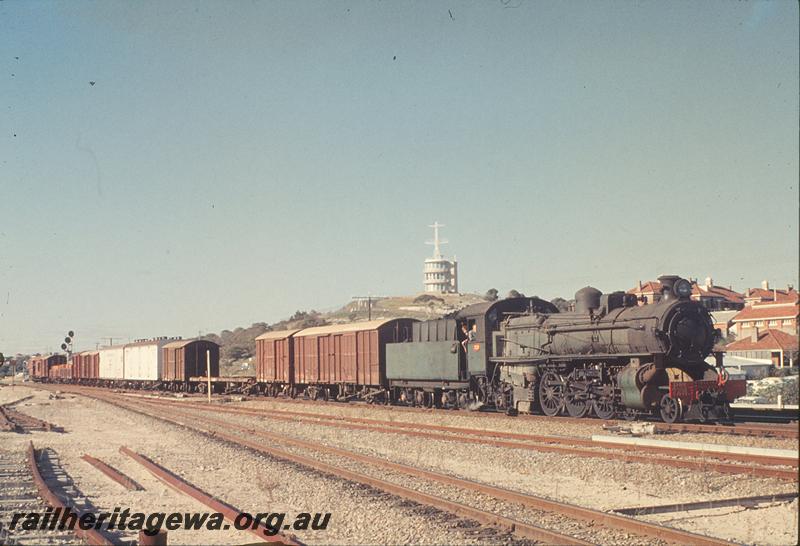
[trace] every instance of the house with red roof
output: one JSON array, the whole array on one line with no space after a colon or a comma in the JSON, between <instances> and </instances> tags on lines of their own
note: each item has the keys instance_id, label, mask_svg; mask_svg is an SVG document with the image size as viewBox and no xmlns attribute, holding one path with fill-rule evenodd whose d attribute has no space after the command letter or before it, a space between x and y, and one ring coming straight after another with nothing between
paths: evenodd
<instances>
[{"instance_id":1,"label":"house with red roof","mask_svg":"<svg viewBox=\"0 0 800 546\"><path fill-rule=\"evenodd\" d=\"M661 296L662 286L660 282L656 281L646 281L644 284L640 279L638 282L638 286L627 291L627 293L636 295L640 306L641 305L651 304L660 300Z\"/></svg>"},{"instance_id":2,"label":"house with red roof","mask_svg":"<svg viewBox=\"0 0 800 546\"><path fill-rule=\"evenodd\" d=\"M740 358L770 363L777 368L797 366L798 348L798 338L796 334L790 334L780 330L769 329L761 330L756 327L751 332L750 336L736 341L727 345L725 349L728 355Z\"/></svg>"},{"instance_id":3,"label":"house with red roof","mask_svg":"<svg viewBox=\"0 0 800 546\"><path fill-rule=\"evenodd\" d=\"M732 310L741 309L745 306L745 302L743 294L738 293L730 287L726 287L714 285L712 277L707 277L702 285L695 280L692 283L692 292L691 299L699 302L710 311L721 310Z\"/></svg>"},{"instance_id":4,"label":"house with red roof","mask_svg":"<svg viewBox=\"0 0 800 546\"><path fill-rule=\"evenodd\" d=\"M772 330L780 331L795 338L798 334L798 318L800 318L800 306L796 300L788 302L772 302L754 303L744 308L731 319L737 339L743 339L751 336L757 328L761 331Z\"/></svg>"},{"instance_id":5,"label":"house with red roof","mask_svg":"<svg viewBox=\"0 0 800 546\"><path fill-rule=\"evenodd\" d=\"M790 303L798 301L798 293L790 283L785 289L770 288L768 280L763 280L760 288L751 288L746 290L744 294L744 300L746 305L751 305L755 303L765 303L769 302L776 303Z\"/></svg>"}]
</instances>

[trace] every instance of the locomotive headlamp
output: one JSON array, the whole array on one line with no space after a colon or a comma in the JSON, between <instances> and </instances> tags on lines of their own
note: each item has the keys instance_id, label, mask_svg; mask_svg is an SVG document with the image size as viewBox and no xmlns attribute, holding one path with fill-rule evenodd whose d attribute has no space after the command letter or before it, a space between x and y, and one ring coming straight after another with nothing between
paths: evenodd
<instances>
[{"instance_id":1,"label":"locomotive headlamp","mask_svg":"<svg viewBox=\"0 0 800 546\"><path fill-rule=\"evenodd\" d=\"M674 288L675 294L680 298L686 298L690 296L692 292L692 288L691 283L685 279L681 279L675 283Z\"/></svg>"}]
</instances>

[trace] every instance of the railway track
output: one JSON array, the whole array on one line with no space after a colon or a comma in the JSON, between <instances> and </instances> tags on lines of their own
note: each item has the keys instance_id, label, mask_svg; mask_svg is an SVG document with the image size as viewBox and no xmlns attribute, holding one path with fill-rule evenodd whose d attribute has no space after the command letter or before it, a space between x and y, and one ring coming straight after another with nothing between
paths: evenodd
<instances>
[{"instance_id":1,"label":"railway track","mask_svg":"<svg viewBox=\"0 0 800 546\"><path fill-rule=\"evenodd\" d=\"M665 431L678 432L707 433L748 436L798 439L798 426L796 421L765 421L759 422L750 416L742 415L734 423L726 424L679 423L671 424L644 419L640 421L654 423L657 429ZM513 418L524 420L544 421L550 423L554 422L573 423L586 425L597 424L616 424L622 421L605 421L594 418L576 418L564 415L553 417L535 414L519 414ZM403 406L376 406L368 403L350 402L352 406L389 408L393 411L425 414L429 415L441 411L449 411L440 409ZM317 400L282 398L269 398L268 400L290 405L301 405L342 407L341 402ZM505 420L509 418L505 413L494 411L472 411L462 413L471 417ZM185 395L189 399L205 400L205 396L197 395Z\"/></svg>"},{"instance_id":2,"label":"railway track","mask_svg":"<svg viewBox=\"0 0 800 546\"><path fill-rule=\"evenodd\" d=\"M25 453L0 450L0 521L10 521L14 513L30 513L45 514L49 508L58 515L69 511L80 515L82 511L77 510L50 488L39 459L43 456L37 453L31 441ZM8 545L75 544L76 537L88 544L98 545L119 544L119 539L103 530L95 529L84 530L76 526L74 530L57 530L53 524L53 530L25 530L18 524L13 530L9 528L0 528L0 544ZM58 472L58 468L51 466L49 472Z\"/></svg>"},{"instance_id":3,"label":"railway track","mask_svg":"<svg viewBox=\"0 0 800 546\"><path fill-rule=\"evenodd\" d=\"M518 537L553 543L583 543L587 540L599 542L589 531L600 525L605 531L624 532L671 542L698 544L725 544L725 541L616 515L549 500L455 477L387 461L337 448L315 444L286 436L252 429L198 414L193 408L166 408L157 401L140 400L136 403L119 396L93 393L88 395L116 406L183 427L243 447L296 463L321 472L368 485L394 495L450 512L459 516L510 530ZM586 536L567 536L554 531L538 528L522 521L516 521L488 512L428 494L334 464L296 453L297 450L320 453L333 457L345 458L382 469L382 473L399 473L419 479L467 490L507 502L525 506L529 509L539 511L543 521L553 517L577 520ZM552 534L545 539L543 532Z\"/></svg>"},{"instance_id":4,"label":"railway track","mask_svg":"<svg viewBox=\"0 0 800 546\"><path fill-rule=\"evenodd\" d=\"M0 522L10 522L14 513L44 513L48 505L40 496L34 476L30 465L31 461L27 451L15 451L7 449L0 449ZM52 531L24 530L18 527L13 530L3 527L0 530L0 544L9 545L70 544L74 543L75 537L68 531Z\"/></svg>"},{"instance_id":5,"label":"railway track","mask_svg":"<svg viewBox=\"0 0 800 546\"><path fill-rule=\"evenodd\" d=\"M177 408L191 408L196 410L256 417L357 430L362 430L497 447L559 453L577 456L653 464L706 471L711 470L727 473L797 480L798 458L691 450L671 447L636 446L636 454L619 444L580 438L539 435L416 423L362 418L330 416L317 413L275 410L237 408L215 406L211 408L207 405L190 402L181 402L158 400L159 404ZM722 461L738 461L748 465L734 464Z\"/></svg>"},{"instance_id":6,"label":"railway track","mask_svg":"<svg viewBox=\"0 0 800 546\"><path fill-rule=\"evenodd\" d=\"M63 429L50 423L28 415L9 407L10 405L0 406L0 431L19 432L29 432L34 430L41 431L46 431L63 432Z\"/></svg>"},{"instance_id":7,"label":"railway track","mask_svg":"<svg viewBox=\"0 0 800 546\"><path fill-rule=\"evenodd\" d=\"M664 423L655 423L656 429L665 431L678 432L707 433L781 438L798 439L798 429L797 425L774 425L743 423L731 425L709 424L679 423L668 424Z\"/></svg>"},{"instance_id":8,"label":"railway track","mask_svg":"<svg viewBox=\"0 0 800 546\"><path fill-rule=\"evenodd\" d=\"M738 416L735 423L725 424L680 423L671 424L640 418L639 422L652 422L660 431L720 434L742 436L767 437L799 439L798 421L788 420L753 422L747 419L756 420L751 416ZM623 420L602 420L594 418L576 418L565 415L551 417L535 414L520 414L512 418L524 420L544 421L550 423L557 422L587 425L596 424L601 426L619 424ZM370 404L365 402L348 402L349 406L384 408L399 412L418 413L429 415L449 409L413 407L409 406L390 406ZM341 402L280 397L265 399L283 404L339 407L345 407ZM460 411L461 414L478 418L507 420L509 417L503 412L484 410L482 411ZM184 399L206 400L204 394L184 394ZM68 386L92 389L105 392L102 388L60 384L52 384L62 388ZM148 391L132 390L129 394L141 394ZM48 384L37 383L37 387L44 388ZM242 393L230 393L234 396Z\"/></svg>"}]
</instances>

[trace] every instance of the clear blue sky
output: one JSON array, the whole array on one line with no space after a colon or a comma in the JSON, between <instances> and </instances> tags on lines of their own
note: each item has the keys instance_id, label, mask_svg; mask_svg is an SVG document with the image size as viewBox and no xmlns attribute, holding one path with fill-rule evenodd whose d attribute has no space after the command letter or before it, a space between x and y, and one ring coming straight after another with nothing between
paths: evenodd
<instances>
[{"instance_id":1,"label":"clear blue sky","mask_svg":"<svg viewBox=\"0 0 800 546\"><path fill-rule=\"evenodd\" d=\"M623 289L666 272L705 278L742 290L766 278L781 285L798 280L798 4L793 1L753 2L624 1L498 2L214 2L4 1L0 3L0 349L6 352L56 349L65 329L76 329L78 348L92 347L104 337L186 336L283 318L298 309L331 308L361 294L407 294L419 291L430 222L445 222L446 253L458 255L463 291L516 290L549 298L569 295L588 283L604 290Z\"/></svg>"}]
</instances>

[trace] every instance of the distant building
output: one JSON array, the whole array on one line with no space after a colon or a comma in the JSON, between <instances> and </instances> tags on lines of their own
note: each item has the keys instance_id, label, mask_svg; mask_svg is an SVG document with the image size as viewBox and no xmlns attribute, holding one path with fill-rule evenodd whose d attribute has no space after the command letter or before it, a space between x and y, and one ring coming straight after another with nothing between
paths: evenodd
<instances>
[{"instance_id":1,"label":"distant building","mask_svg":"<svg viewBox=\"0 0 800 546\"><path fill-rule=\"evenodd\" d=\"M702 285L698 283L696 279L691 279L692 285L691 299L699 302L710 311L731 310L741 309L744 305L744 296L728 287L714 285L712 277L707 277ZM640 305L651 304L660 300L662 287L659 281L638 281L638 285L626 292L636 295Z\"/></svg>"},{"instance_id":2,"label":"distant building","mask_svg":"<svg viewBox=\"0 0 800 546\"><path fill-rule=\"evenodd\" d=\"M692 292L691 299L699 302L709 310L733 310L742 309L745 304L743 295L735 291L730 287L726 287L714 285L712 277L707 277L702 285L695 280L692 281Z\"/></svg>"},{"instance_id":3,"label":"distant building","mask_svg":"<svg viewBox=\"0 0 800 546\"><path fill-rule=\"evenodd\" d=\"M777 303L796 302L798 299L798 293L790 283L785 290L769 287L769 281L763 280L760 288L755 288L747 289L744 294L744 300L747 305L758 303L770 302Z\"/></svg>"},{"instance_id":4,"label":"distant building","mask_svg":"<svg viewBox=\"0 0 800 546\"><path fill-rule=\"evenodd\" d=\"M441 254L440 245L445 244L449 241L439 239L439 228L445 226L436 222L428 227L434 228L434 240L425 243L434 245L434 252L432 257L425 259L423 272L424 276L424 291L434 293L458 293L458 275L457 262L454 258L452 261L447 259Z\"/></svg>"},{"instance_id":5,"label":"distant building","mask_svg":"<svg viewBox=\"0 0 800 546\"><path fill-rule=\"evenodd\" d=\"M749 336L731 343L725 347L728 356L759 362L768 363L776 367L791 367L797 364L798 341L796 335L791 335L779 330L767 329L762 331L757 327L752 329Z\"/></svg>"},{"instance_id":6,"label":"distant building","mask_svg":"<svg viewBox=\"0 0 800 546\"><path fill-rule=\"evenodd\" d=\"M731 319L737 339L743 339L750 336L756 330L763 332L770 330L780 331L795 338L798 334L798 319L800 315L800 306L796 300L792 302L772 303L774 302L754 303L744 308Z\"/></svg>"},{"instance_id":7,"label":"distant building","mask_svg":"<svg viewBox=\"0 0 800 546\"><path fill-rule=\"evenodd\" d=\"M640 305L652 304L660 300L662 287L661 283L657 281L647 281L643 283L640 279L637 286L627 291L628 294L633 294L637 296Z\"/></svg>"}]
</instances>

